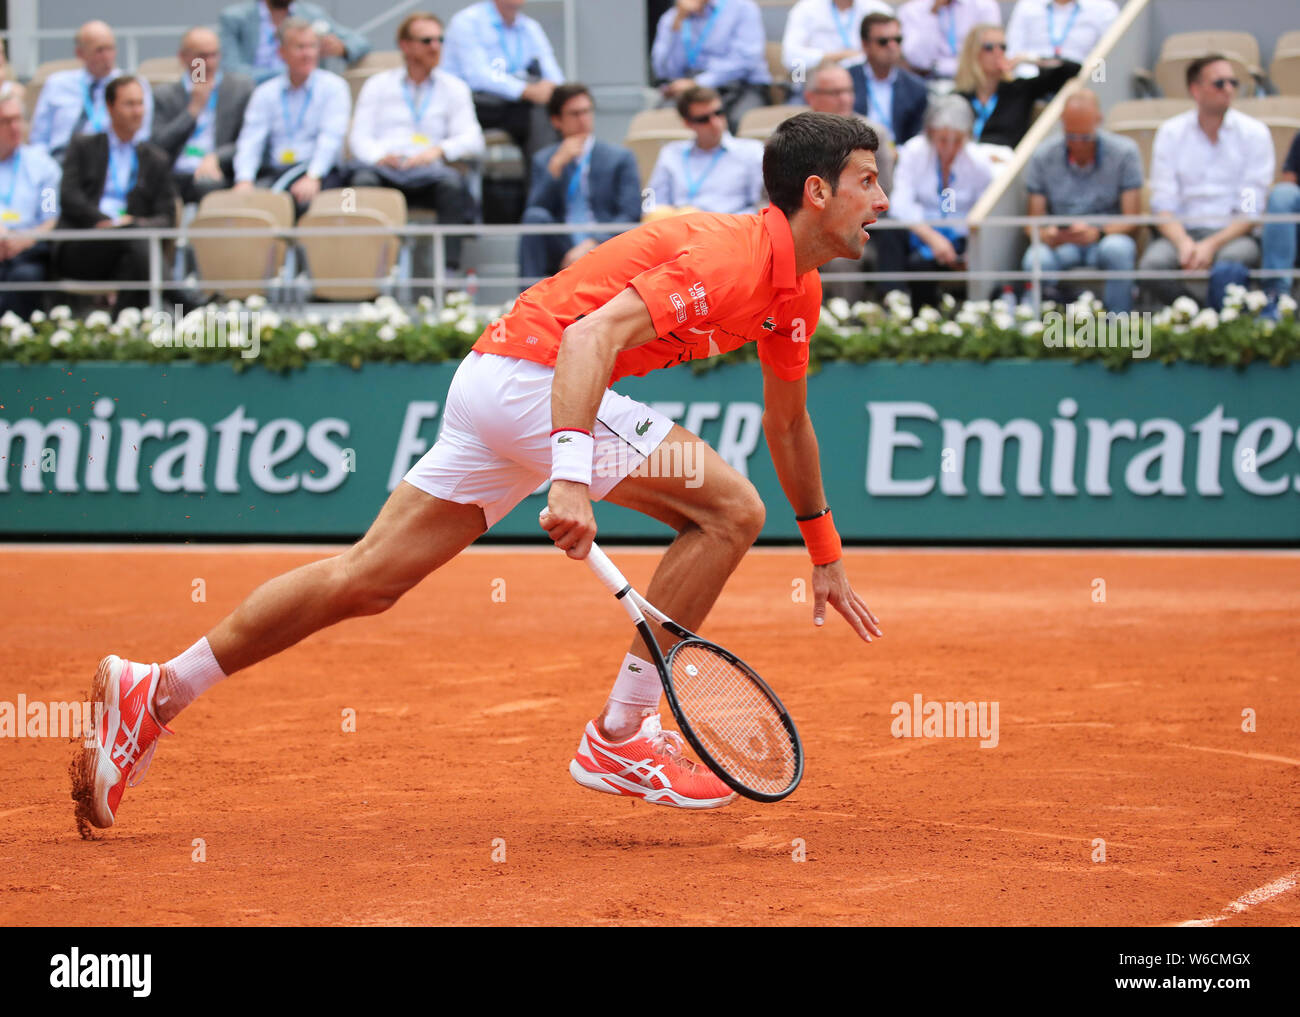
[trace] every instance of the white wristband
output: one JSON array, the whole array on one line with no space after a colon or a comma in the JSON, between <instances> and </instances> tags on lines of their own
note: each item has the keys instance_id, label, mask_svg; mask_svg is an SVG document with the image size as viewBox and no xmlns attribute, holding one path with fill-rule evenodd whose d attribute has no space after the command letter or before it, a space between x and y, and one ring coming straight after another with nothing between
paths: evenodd
<instances>
[{"instance_id":1,"label":"white wristband","mask_svg":"<svg viewBox=\"0 0 1300 1017\"><path fill-rule=\"evenodd\" d=\"M551 435L552 466L551 481L564 480L590 485L592 480L592 463L594 451L594 437L582 431L565 429L557 431Z\"/></svg>"}]
</instances>

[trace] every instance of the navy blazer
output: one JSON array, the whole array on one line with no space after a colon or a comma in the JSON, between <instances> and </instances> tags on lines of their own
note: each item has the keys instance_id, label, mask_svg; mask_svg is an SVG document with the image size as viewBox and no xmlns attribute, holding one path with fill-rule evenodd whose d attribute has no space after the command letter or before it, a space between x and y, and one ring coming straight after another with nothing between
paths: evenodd
<instances>
[{"instance_id":1,"label":"navy blazer","mask_svg":"<svg viewBox=\"0 0 1300 1017\"><path fill-rule=\"evenodd\" d=\"M636 222L641 220L641 191L639 171L633 153L623 147L596 141L593 147L589 172L589 182L592 210L597 222ZM548 169L548 163L559 147L557 142L544 148L534 155L528 206L544 208L558 222L565 222L567 173L553 179Z\"/></svg>"},{"instance_id":2,"label":"navy blazer","mask_svg":"<svg viewBox=\"0 0 1300 1017\"><path fill-rule=\"evenodd\" d=\"M895 144L900 146L922 131L925 113L928 103L928 89L923 80L904 68L899 67L893 90L892 101L892 116ZM860 115L869 116L866 75L871 70L866 62L849 67L855 91L854 108Z\"/></svg>"}]
</instances>

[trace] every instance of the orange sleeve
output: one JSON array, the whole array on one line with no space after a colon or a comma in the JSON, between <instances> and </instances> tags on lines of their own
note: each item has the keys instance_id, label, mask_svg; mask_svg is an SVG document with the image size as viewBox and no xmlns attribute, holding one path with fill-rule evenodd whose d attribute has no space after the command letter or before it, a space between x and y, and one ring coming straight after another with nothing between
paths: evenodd
<instances>
[{"instance_id":1,"label":"orange sleeve","mask_svg":"<svg viewBox=\"0 0 1300 1017\"><path fill-rule=\"evenodd\" d=\"M639 294L649 310L657 336L665 336L674 329L685 328L707 321L732 298L735 275L743 274L742 266L737 265L731 251L714 244L698 244L681 252L674 259L652 267L631 279L628 284Z\"/></svg>"},{"instance_id":2,"label":"orange sleeve","mask_svg":"<svg viewBox=\"0 0 1300 1017\"><path fill-rule=\"evenodd\" d=\"M822 290L819 274L813 271L806 281L804 297L795 305L789 325L774 332L762 331L757 340L757 350L760 361L769 367L783 381L796 381L805 376L809 361L809 342L819 323Z\"/></svg>"}]
</instances>

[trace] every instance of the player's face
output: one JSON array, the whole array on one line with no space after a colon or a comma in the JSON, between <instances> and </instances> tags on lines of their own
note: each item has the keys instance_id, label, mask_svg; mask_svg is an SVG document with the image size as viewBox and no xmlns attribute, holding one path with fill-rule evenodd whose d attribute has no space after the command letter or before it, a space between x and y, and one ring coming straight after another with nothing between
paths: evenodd
<instances>
[{"instance_id":1,"label":"player's face","mask_svg":"<svg viewBox=\"0 0 1300 1017\"><path fill-rule=\"evenodd\" d=\"M828 235L838 241L842 249L840 256L860 259L869 236L867 228L889 209L889 201L878 181L875 153L864 150L855 150L841 173L836 190L827 202L825 224Z\"/></svg>"}]
</instances>

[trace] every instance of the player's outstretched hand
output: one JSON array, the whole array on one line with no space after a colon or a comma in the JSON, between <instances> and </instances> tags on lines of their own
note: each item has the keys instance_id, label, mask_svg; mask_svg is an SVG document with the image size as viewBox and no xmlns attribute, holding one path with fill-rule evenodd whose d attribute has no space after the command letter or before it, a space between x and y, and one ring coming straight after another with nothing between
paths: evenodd
<instances>
[{"instance_id":1,"label":"player's outstretched hand","mask_svg":"<svg viewBox=\"0 0 1300 1017\"><path fill-rule=\"evenodd\" d=\"M557 480L551 484L548 496L548 506L540 513L539 522L558 548L565 551L570 558L582 561L588 555L596 534L596 526L587 485L569 481Z\"/></svg>"},{"instance_id":2,"label":"player's outstretched hand","mask_svg":"<svg viewBox=\"0 0 1300 1017\"><path fill-rule=\"evenodd\" d=\"M814 624L820 626L824 624L827 604L834 606L848 621L858 635L866 641L871 642L873 635L879 637L883 635L877 619L862 599L851 587L841 560L826 565L814 566L812 580L814 596Z\"/></svg>"}]
</instances>

